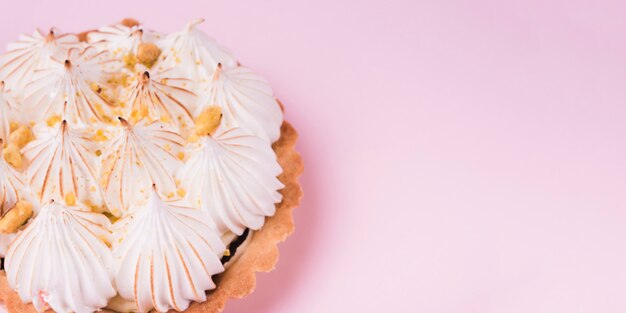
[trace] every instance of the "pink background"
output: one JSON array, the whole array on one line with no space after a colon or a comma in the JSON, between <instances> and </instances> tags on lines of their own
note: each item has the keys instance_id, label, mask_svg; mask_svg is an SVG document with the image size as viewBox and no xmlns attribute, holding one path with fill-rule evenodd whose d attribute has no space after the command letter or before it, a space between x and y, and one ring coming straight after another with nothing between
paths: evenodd
<instances>
[{"instance_id":1,"label":"pink background","mask_svg":"<svg viewBox=\"0 0 626 313\"><path fill-rule=\"evenodd\" d=\"M203 28L235 52L241 61L268 78L287 107L286 116L301 132L299 147L306 161L306 173L302 178L306 196L296 214L297 232L281 247L282 257L274 273L258 275L258 291L244 300L230 302L227 312L572 312L626 312L626 6L623 1L431 1L205 1L19 1L2 6L0 42L5 43L36 27L58 26L65 31L81 30L132 16L162 31L173 31L195 17L206 17Z\"/></svg>"}]
</instances>

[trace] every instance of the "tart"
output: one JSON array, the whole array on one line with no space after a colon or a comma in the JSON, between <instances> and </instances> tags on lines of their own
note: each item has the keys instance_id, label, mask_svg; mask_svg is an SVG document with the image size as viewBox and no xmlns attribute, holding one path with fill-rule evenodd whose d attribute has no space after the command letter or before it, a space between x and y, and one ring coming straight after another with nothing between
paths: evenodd
<instances>
[{"instance_id":1,"label":"tart","mask_svg":"<svg viewBox=\"0 0 626 313\"><path fill-rule=\"evenodd\" d=\"M203 20L194 20L179 32L164 34L147 28L131 18L117 24L78 34L65 34L56 29L21 36L0 59L0 213L0 254L3 258L0 279L0 298L10 312L46 311L67 312L145 312L149 311L220 312L229 298L241 298L254 290L256 271L271 271L278 258L277 243L285 239L294 229L291 212L299 203L302 192L297 180L304 167L295 147L298 132L283 119L282 106L265 80L238 62L233 54L197 28Z\"/></svg>"}]
</instances>

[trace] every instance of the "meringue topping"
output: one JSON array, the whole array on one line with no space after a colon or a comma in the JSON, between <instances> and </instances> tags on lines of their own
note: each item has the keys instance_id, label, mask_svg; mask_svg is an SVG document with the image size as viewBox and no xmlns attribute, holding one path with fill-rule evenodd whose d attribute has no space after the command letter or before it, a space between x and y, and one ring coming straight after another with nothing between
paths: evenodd
<instances>
[{"instance_id":1,"label":"meringue topping","mask_svg":"<svg viewBox=\"0 0 626 313\"><path fill-rule=\"evenodd\" d=\"M3 214L10 209L14 207L17 202L21 199L30 199L29 191L24 181L22 174L9 165L3 158L0 158L0 213ZM0 138L0 155L2 151L3 142Z\"/></svg>"},{"instance_id":2,"label":"meringue topping","mask_svg":"<svg viewBox=\"0 0 626 313\"><path fill-rule=\"evenodd\" d=\"M5 80L9 87L17 93L20 93L26 85L32 81L32 78L36 71L51 66L53 58L60 58L66 56L68 50L79 46L79 41L76 35L70 34L59 34L59 30L51 29L48 33L44 33L38 30L31 35L21 35L18 41L8 45L7 51L1 58L0 74Z\"/></svg>"},{"instance_id":3,"label":"meringue topping","mask_svg":"<svg viewBox=\"0 0 626 313\"><path fill-rule=\"evenodd\" d=\"M4 81L0 81L0 139L8 141L10 133L10 126L12 121L18 118L17 113L18 108L15 100L11 94L9 94Z\"/></svg>"},{"instance_id":4,"label":"meringue topping","mask_svg":"<svg viewBox=\"0 0 626 313\"><path fill-rule=\"evenodd\" d=\"M103 167L101 175L101 182L108 208L113 215L120 216L134 203L143 203L147 198L151 187L154 183L164 194L174 196L177 190L177 186L172 173L181 166L181 162L177 156L182 150L182 144L183 140L178 133L173 130L171 126L161 122L154 122L142 121L137 124L132 125L123 118L119 118L123 128L112 141L103 156Z\"/></svg>"},{"instance_id":5,"label":"meringue topping","mask_svg":"<svg viewBox=\"0 0 626 313\"><path fill-rule=\"evenodd\" d=\"M116 229L113 252L118 265L116 279L117 290L123 298L135 301L139 312L145 312L153 308L160 312L166 312L171 309L182 311L186 309L191 301L206 301L205 291L215 288L212 276L225 270L219 260L225 249L219 237L211 230L206 213L190 207L175 206L162 201L154 187L148 202L144 205L133 208L132 213L121 220L115 225Z\"/></svg>"},{"instance_id":6,"label":"meringue topping","mask_svg":"<svg viewBox=\"0 0 626 313\"><path fill-rule=\"evenodd\" d=\"M97 160L91 156L97 148L84 130L71 128L65 120L56 127L39 129L37 139L26 146L23 150L24 156L28 163L28 167L26 171L27 180L38 198L42 202L48 199L53 199L58 202L62 202L69 198L74 197L80 201L87 201L100 206L103 201L97 178Z\"/></svg>"},{"instance_id":7,"label":"meringue topping","mask_svg":"<svg viewBox=\"0 0 626 313\"><path fill-rule=\"evenodd\" d=\"M240 236L245 228L258 229L263 225L266 216L272 216L275 212L275 204L282 200L282 195L277 191L285 186L276 178L282 171L273 151L266 141L258 137L254 136L239 128L228 128L220 126L214 136L207 136L203 137L198 148L191 152L191 156L178 175L183 187L187 192L187 197L192 206L196 206L209 213L221 234L230 231Z\"/></svg>"},{"instance_id":8,"label":"meringue topping","mask_svg":"<svg viewBox=\"0 0 626 313\"><path fill-rule=\"evenodd\" d=\"M245 67L239 67L231 68L218 65L218 69L210 82L204 86L200 94L204 95L203 105L197 108L202 111L206 106L216 105L221 107L224 115L222 123L227 127L243 127L251 131L255 134L272 142L276 141L280 135L280 127L283 121L281 109L267 81Z\"/></svg>"},{"instance_id":9,"label":"meringue topping","mask_svg":"<svg viewBox=\"0 0 626 313\"><path fill-rule=\"evenodd\" d=\"M64 60L56 60L47 68L38 71L32 82L26 86L24 93L24 103L37 114L36 118L40 120L56 116L60 116L74 125L80 122L87 124L102 120L104 112L111 105L102 92L102 88L107 85L107 81L110 75L107 71L115 67L110 64L117 62L109 57L105 52L98 52L90 46L83 50L71 49Z\"/></svg>"},{"instance_id":10,"label":"meringue topping","mask_svg":"<svg viewBox=\"0 0 626 313\"><path fill-rule=\"evenodd\" d=\"M93 312L105 306L116 293L113 285L114 265L111 251L105 243L110 235L108 219L100 214L71 209L52 201L43 207L38 216L14 240L7 253L5 266L9 285L16 290L23 302L32 302L35 308L40 312L50 308L58 312Z\"/></svg>"},{"instance_id":11,"label":"meringue topping","mask_svg":"<svg viewBox=\"0 0 626 313\"><path fill-rule=\"evenodd\" d=\"M127 104L130 111L126 114L135 121L145 118L152 120L160 120L180 128L186 127L192 123L193 119L190 111L196 103L196 94L185 88L193 83L186 79L165 77L168 72L159 72L155 75L151 75L147 70L142 73L138 73L130 85L123 102Z\"/></svg>"},{"instance_id":12,"label":"meringue topping","mask_svg":"<svg viewBox=\"0 0 626 313\"><path fill-rule=\"evenodd\" d=\"M219 45L214 39L197 29L198 25L204 22L204 19L196 19L188 24L182 31L168 35L160 43L162 47L169 47L163 51L163 59L167 67L175 67L179 70L182 77L186 77L198 82L206 81L212 77L219 64L229 67L233 67L237 66L237 61L230 51Z\"/></svg>"}]
</instances>

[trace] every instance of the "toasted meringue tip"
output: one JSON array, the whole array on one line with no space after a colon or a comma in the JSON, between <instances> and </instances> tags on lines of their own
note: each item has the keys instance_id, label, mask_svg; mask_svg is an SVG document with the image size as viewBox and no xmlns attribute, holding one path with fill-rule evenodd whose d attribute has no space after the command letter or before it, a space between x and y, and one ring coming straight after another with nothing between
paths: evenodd
<instances>
[{"instance_id":1,"label":"toasted meringue tip","mask_svg":"<svg viewBox=\"0 0 626 313\"><path fill-rule=\"evenodd\" d=\"M118 119L122 125L123 126L126 128L130 129L130 124L127 120L120 116L118 116Z\"/></svg>"},{"instance_id":2,"label":"toasted meringue tip","mask_svg":"<svg viewBox=\"0 0 626 313\"><path fill-rule=\"evenodd\" d=\"M131 36L140 36L140 38L143 34L143 29L139 28L140 29L137 29L133 32Z\"/></svg>"},{"instance_id":3,"label":"toasted meringue tip","mask_svg":"<svg viewBox=\"0 0 626 313\"><path fill-rule=\"evenodd\" d=\"M196 26L206 21L205 20L204 18L198 18L189 22L187 26L186 30L189 31L193 30Z\"/></svg>"},{"instance_id":4,"label":"toasted meringue tip","mask_svg":"<svg viewBox=\"0 0 626 313\"><path fill-rule=\"evenodd\" d=\"M215 71L213 75L213 79L214 81L218 79L222 71L222 64L220 63L218 63Z\"/></svg>"},{"instance_id":5,"label":"toasted meringue tip","mask_svg":"<svg viewBox=\"0 0 626 313\"><path fill-rule=\"evenodd\" d=\"M147 71L145 71L139 75L141 76L140 78L142 83L146 84L147 83L150 81L150 73Z\"/></svg>"},{"instance_id":6,"label":"toasted meringue tip","mask_svg":"<svg viewBox=\"0 0 626 313\"><path fill-rule=\"evenodd\" d=\"M45 36L45 42L50 42L54 41L56 37L55 30L54 28L50 28L50 29L46 35Z\"/></svg>"},{"instance_id":7,"label":"toasted meringue tip","mask_svg":"<svg viewBox=\"0 0 626 313\"><path fill-rule=\"evenodd\" d=\"M157 197L155 198L160 199L160 197L158 193L158 189L157 188L156 183L153 183L151 189L152 193L151 191L151 197Z\"/></svg>"}]
</instances>

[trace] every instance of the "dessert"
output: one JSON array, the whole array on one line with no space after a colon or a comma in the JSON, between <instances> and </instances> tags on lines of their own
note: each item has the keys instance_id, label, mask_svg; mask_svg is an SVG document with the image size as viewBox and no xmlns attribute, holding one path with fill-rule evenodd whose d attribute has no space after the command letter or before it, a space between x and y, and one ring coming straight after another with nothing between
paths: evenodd
<instances>
[{"instance_id":1,"label":"dessert","mask_svg":"<svg viewBox=\"0 0 626 313\"><path fill-rule=\"evenodd\" d=\"M294 230L290 211L298 204L302 193L296 179L302 171L302 161L294 149L297 133L283 118L281 106L266 80L239 64L232 54L197 28L202 20L191 21L182 31L166 35L149 29L129 18L117 24L78 34L65 34L56 29L21 36L0 59L0 212L0 249L5 273L0 273L0 298L11 312L39 311L74 312L142 312L153 311L220 312L229 297L243 297L254 289L254 272L272 270L278 254L276 245Z\"/></svg>"}]
</instances>

